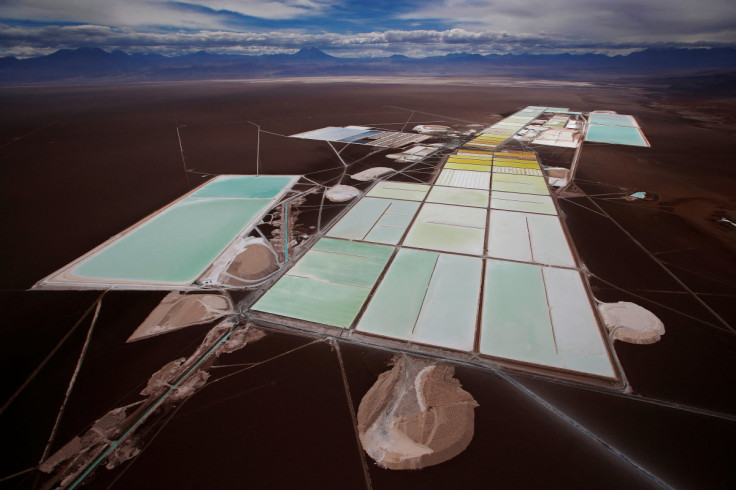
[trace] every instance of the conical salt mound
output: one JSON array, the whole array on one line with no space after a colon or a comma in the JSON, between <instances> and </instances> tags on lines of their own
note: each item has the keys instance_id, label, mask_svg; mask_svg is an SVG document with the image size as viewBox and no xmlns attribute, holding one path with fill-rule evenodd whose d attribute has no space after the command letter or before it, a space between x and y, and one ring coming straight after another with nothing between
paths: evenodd
<instances>
[{"instance_id":1,"label":"conical salt mound","mask_svg":"<svg viewBox=\"0 0 736 490\"><path fill-rule=\"evenodd\" d=\"M402 356L394 360L393 369L382 374L361 401L358 412L358 426L360 439L364 449L380 466L390 469L418 469L442 463L458 455L469 445L474 433L474 409L478 404L469 393L463 390L458 380L454 378L454 367Z\"/></svg>"}]
</instances>

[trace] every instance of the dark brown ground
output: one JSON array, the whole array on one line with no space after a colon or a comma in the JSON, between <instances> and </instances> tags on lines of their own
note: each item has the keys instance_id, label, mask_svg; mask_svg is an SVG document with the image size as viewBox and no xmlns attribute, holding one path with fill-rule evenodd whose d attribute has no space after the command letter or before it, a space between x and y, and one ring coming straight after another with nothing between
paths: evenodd
<instances>
[{"instance_id":1,"label":"dark brown ground","mask_svg":"<svg viewBox=\"0 0 736 490\"><path fill-rule=\"evenodd\" d=\"M467 450L451 462L416 472L391 472L366 463L373 488L538 488L645 487L651 483L641 473L508 381L517 381L669 484L686 488L729 488L736 480L732 461L736 407L736 340L728 325L736 324L736 232L716 224L713 216L734 211L736 180L734 129L647 98L646 92L624 88L518 88L482 86L209 82L49 88L5 88L0 90L1 217L0 294L5 318L0 329L3 401L11 396L96 300L96 292L27 292L22 290L203 181L199 174L184 174L176 131L180 124L187 167L203 173L251 173L255 171L255 122L267 131L288 134L329 125L364 124L399 129L410 113L389 106L418 110L411 122L446 124L487 123L525 106L545 104L577 110L610 109L636 116L653 147L648 149L588 144L583 150L577 183L589 196L560 201L577 248L592 273L595 296L604 301L634 300L658 314L668 330L660 343L645 347L616 343L617 353L636 395L729 414L730 420L526 377L505 378L490 372L459 366L456 376L477 400L475 438ZM139 458L114 470L97 472L92 488L363 488L367 484L335 350L318 342L211 385L183 404ZM132 344L123 342L165 294L142 292L112 292L105 295L90 346L52 447L56 449L108 410L136 400L148 377L166 362L192 352L208 328L194 327ZM90 325L90 312L0 419L0 437L7 449L0 463L0 478L35 466L41 456ZM262 172L303 174L339 165L325 145L262 134ZM342 344L346 375L355 408L392 354ZM274 334L220 360L221 365L263 361L310 342L297 336ZM627 202L617 196L640 190L659 194L658 202ZM30 473L0 482L8 488L32 488L37 475ZM559 151L542 153L543 163L557 165L566 158ZM305 227L316 221L316 212L304 210ZM235 369L224 367L212 369L213 380ZM340 170L316 175L325 180L340 176ZM365 163L387 165L379 154Z\"/></svg>"}]
</instances>

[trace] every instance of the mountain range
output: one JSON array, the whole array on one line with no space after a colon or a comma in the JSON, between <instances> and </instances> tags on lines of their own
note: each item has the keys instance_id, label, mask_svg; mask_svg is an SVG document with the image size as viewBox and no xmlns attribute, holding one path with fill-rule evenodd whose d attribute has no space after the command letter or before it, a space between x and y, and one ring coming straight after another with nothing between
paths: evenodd
<instances>
[{"instance_id":1,"label":"mountain range","mask_svg":"<svg viewBox=\"0 0 736 490\"><path fill-rule=\"evenodd\" d=\"M283 54L254 56L213 54L203 51L185 55L169 57L157 54L126 53L119 50L110 52L97 48L62 49L46 56L22 59L12 57L0 58L0 84L102 81L152 81L320 76L495 76L563 80L601 81L626 78L687 77L703 74L726 74L730 79L736 72L736 48L686 49L668 48L643 50L626 55L610 56L600 54L486 55L459 53L423 58L411 58L399 55L382 58L345 58L331 56L316 48L306 47L293 54Z\"/></svg>"}]
</instances>

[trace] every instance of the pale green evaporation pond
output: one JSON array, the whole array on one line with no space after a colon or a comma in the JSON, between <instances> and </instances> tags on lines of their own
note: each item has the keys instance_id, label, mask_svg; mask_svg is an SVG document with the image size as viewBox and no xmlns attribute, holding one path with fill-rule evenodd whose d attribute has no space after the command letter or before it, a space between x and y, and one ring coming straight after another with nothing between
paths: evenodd
<instances>
[{"instance_id":1,"label":"pale green evaporation pond","mask_svg":"<svg viewBox=\"0 0 736 490\"><path fill-rule=\"evenodd\" d=\"M395 247L327 238L323 238L284 276L252 307L255 310L342 328L349 328L369 295L372 287L385 267Z\"/></svg>"},{"instance_id":2,"label":"pale green evaporation pond","mask_svg":"<svg viewBox=\"0 0 736 490\"><path fill-rule=\"evenodd\" d=\"M487 213L485 209L430 203L426 203L419 212L403 243L404 246L430 250L482 256L485 236Z\"/></svg>"},{"instance_id":3,"label":"pale green evaporation pond","mask_svg":"<svg viewBox=\"0 0 736 490\"><path fill-rule=\"evenodd\" d=\"M381 181L366 194L371 197L418 201L422 201L431 187L425 184L406 183L390 181Z\"/></svg>"},{"instance_id":4,"label":"pale green evaporation pond","mask_svg":"<svg viewBox=\"0 0 736 490\"><path fill-rule=\"evenodd\" d=\"M515 193L542 195L549 195L549 191L545 179L541 177L511 174L495 173L491 183L491 190L495 192L497 191Z\"/></svg>"},{"instance_id":5,"label":"pale green evaporation pond","mask_svg":"<svg viewBox=\"0 0 736 490\"><path fill-rule=\"evenodd\" d=\"M487 260L480 342L480 352L487 355L565 369L610 378L615 377L615 373L578 271L495 260Z\"/></svg>"},{"instance_id":6,"label":"pale green evaporation pond","mask_svg":"<svg viewBox=\"0 0 736 490\"><path fill-rule=\"evenodd\" d=\"M491 208L494 209L555 215L557 212L552 200L549 196L536 195L494 191L491 195Z\"/></svg>"},{"instance_id":7,"label":"pale green evaporation pond","mask_svg":"<svg viewBox=\"0 0 736 490\"><path fill-rule=\"evenodd\" d=\"M560 222L557 216L499 210L491 210L488 231L488 256L502 259L574 268L576 265Z\"/></svg>"},{"instance_id":8,"label":"pale green evaporation pond","mask_svg":"<svg viewBox=\"0 0 736 490\"><path fill-rule=\"evenodd\" d=\"M387 244L398 244L420 206L420 202L378 198L364 197L325 235L331 237L365 241Z\"/></svg>"},{"instance_id":9,"label":"pale green evaporation pond","mask_svg":"<svg viewBox=\"0 0 736 490\"><path fill-rule=\"evenodd\" d=\"M485 208L488 207L489 195L488 191L476 189L463 189L459 188L434 186L426 200L431 203L448 204L454 205Z\"/></svg>"},{"instance_id":10,"label":"pale green evaporation pond","mask_svg":"<svg viewBox=\"0 0 736 490\"><path fill-rule=\"evenodd\" d=\"M401 249L383 279L357 327L359 331L464 351L472 351L475 337L476 319L481 283L482 260L477 258L419 250Z\"/></svg>"}]
</instances>

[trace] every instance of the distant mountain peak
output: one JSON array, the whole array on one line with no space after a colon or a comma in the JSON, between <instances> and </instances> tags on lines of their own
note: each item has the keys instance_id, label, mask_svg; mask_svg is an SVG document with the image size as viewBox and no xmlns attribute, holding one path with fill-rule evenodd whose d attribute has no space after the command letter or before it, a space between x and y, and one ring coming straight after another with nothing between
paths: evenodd
<instances>
[{"instance_id":1,"label":"distant mountain peak","mask_svg":"<svg viewBox=\"0 0 736 490\"><path fill-rule=\"evenodd\" d=\"M108 52L100 48L92 47L82 47L74 49L60 49L49 55L49 57L65 58L102 58L108 56Z\"/></svg>"},{"instance_id":2,"label":"distant mountain peak","mask_svg":"<svg viewBox=\"0 0 736 490\"><path fill-rule=\"evenodd\" d=\"M97 47L83 46L73 50L79 53L90 53L99 54L103 53L108 54L107 51L103 50L104 49Z\"/></svg>"},{"instance_id":3,"label":"distant mountain peak","mask_svg":"<svg viewBox=\"0 0 736 490\"><path fill-rule=\"evenodd\" d=\"M326 53L315 47L307 47L301 49L296 53L291 56L296 57L303 59L316 60L323 59L334 59L334 57L329 55Z\"/></svg>"}]
</instances>

